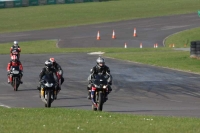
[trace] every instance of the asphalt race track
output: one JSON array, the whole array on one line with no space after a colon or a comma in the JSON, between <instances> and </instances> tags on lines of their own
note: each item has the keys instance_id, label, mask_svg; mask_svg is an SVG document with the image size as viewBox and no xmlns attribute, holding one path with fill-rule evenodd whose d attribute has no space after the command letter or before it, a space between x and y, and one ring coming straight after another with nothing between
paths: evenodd
<instances>
[{"instance_id":1,"label":"asphalt race track","mask_svg":"<svg viewBox=\"0 0 200 133\"><path fill-rule=\"evenodd\" d=\"M200 117L200 75L173 70L152 66L119 60L108 58L106 58L106 64L110 67L113 78L113 90L104 106L104 111L112 112L140 114L154 115L173 116ZM139 47L140 42L142 42L144 47L153 47L153 43L158 43L159 47L163 46L163 41L167 36L180 31L200 26L200 18L198 18L197 14L188 14L184 15L180 15L133 20L118 22L64 28L33 31L0 34L0 43L7 42L11 42L15 40L22 41L53 39L59 40L58 47L123 47L125 41L128 45L128 47ZM90 55L85 53L59 54L23 54L23 48L22 50L21 61L24 67L24 71L23 84L19 87L19 91L15 92L9 84L7 84L6 68L7 64L10 59L9 55L1 55L0 58L1 62L0 67L1 76L0 77L0 106L11 107L43 108L44 104L39 97L39 93L36 89L38 82L38 76L46 60L51 57L54 57L64 70L64 75L65 81L62 86L62 89L58 96L58 99L52 103L52 107L56 108L60 107L65 108L73 108L91 110L91 101L86 99L87 93L86 89L87 83L87 79L90 70L95 64L97 55ZM114 29L116 33L116 40L111 40L112 30ZM100 41L95 40L98 29L100 31L101 37ZM132 37L133 33L133 28L137 28L137 37Z\"/></svg>"}]
</instances>

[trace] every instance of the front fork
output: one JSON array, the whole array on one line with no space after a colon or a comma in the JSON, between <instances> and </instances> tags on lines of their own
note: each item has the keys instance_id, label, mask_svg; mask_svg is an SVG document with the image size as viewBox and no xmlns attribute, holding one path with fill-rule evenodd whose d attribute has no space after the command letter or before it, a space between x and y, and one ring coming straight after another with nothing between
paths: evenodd
<instances>
[{"instance_id":1,"label":"front fork","mask_svg":"<svg viewBox=\"0 0 200 133\"><path fill-rule=\"evenodd\" d=\"M44 97L44 88L41 88L41 97Z\"/></svg>"},{"instance_id":2,"label":"front fork","mask_svg":"<svg viewBox=\"0 0 200 133\"><path fill-rule=\"evenodd\" d=\"M45 93L44 88L41 88L40 94L42 94L40 95L44 97L44 91ZM57 92L55 88L54 92L54 96L57 95L58 92Z\"/></svg>"},{"instance_id":3,"label":"front fork","mask_svg":"<svg viewBox=\"0 0 200 133\"><path fill-rule=\"evenodd\" d=\"M95 95L94 97L96 90L96 88L92 86L91 95L91 99L94 104L96 104Z\"/></svg>"}]
</instances>

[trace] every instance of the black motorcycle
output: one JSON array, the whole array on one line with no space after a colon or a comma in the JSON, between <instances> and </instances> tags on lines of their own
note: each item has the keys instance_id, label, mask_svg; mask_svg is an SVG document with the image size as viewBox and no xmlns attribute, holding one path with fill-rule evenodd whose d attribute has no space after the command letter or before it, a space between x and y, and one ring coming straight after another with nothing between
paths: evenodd
<instances>
[{"instance_id":1,"label":"black motorcycle","mask_svg":"<svg viewBox=\"0 0 200 133\"><path fill-rule=\"evenodd\" d=\"M12 87L14 88L14 91L17 91L20 84L20 75L21 71L20 71L19 67L12 67L10 71L10 76L12 77L10 82Z\"/></svg>"},{"instance_id":2,"label":"black motorcycle","mask_svg":"<svg viewBox=\"0 0 200 133\"><path fill-rule=\"evenodd\" d=\"M55 78L54 79L53 75L49 75L51 74L43 76L42 80L40 81L41 83L41 98L44 103L45 103L45 107L51 107L51 103L54 101L56 94L57 93L55 87L56 89L56 85Z\"/></svg>"},{"instance_id":3,"label":"black motorcycle","mask_svg":"<svg viewBox=\"0 0 200 133\"><path fill-rule=\"evenodd\" d=\"M100 74L98 75L96 75L94 79L92 81L92 91L95 91L94 96L92 98L92 110L96 111L99 110L97 111L102 111L103 107L103 105L106 99L105 100L105 95L108 90L107 82L107 78L104 75Z\"/></svg>"}]
</instances>

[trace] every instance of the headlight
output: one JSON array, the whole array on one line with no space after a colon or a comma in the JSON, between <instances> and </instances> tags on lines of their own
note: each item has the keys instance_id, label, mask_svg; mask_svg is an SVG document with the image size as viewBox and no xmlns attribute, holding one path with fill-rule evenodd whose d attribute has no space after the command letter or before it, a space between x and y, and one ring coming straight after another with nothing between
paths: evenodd
<instances>
[{"instance_id":1,"label":"headlight","mask_svg":"<svg viewBox=\"0 0 200 133\"><path fill-rule=\"evenodd\" d=\"M108 87L105 85L102 87L105 89Z\"/></svg>"},{"instance_id":2,"label":"headlight","mask_svg":"<svg viewBox=\"0 0 200 133\"><path fill-rule=\"evenodd\" d=\"M50 87L54 86L53 85L53 83L46 83L45 86Z\"/></svg>"}]
</instances>

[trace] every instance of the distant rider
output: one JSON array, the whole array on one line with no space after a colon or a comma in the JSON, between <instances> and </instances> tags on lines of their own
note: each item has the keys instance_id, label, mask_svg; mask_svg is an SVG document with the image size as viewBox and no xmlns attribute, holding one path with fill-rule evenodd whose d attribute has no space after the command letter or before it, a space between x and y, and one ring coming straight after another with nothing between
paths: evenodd
<instances>
[{"instance_id":1,"label":"distant rider","mask_svg":"<svg viewBox=\"0 0 200 133\"><path fill-rule=\"evenodd\" d=\"M13 44L13 45L10 49L10 56L14 55L13 54L12 52L15 51L19 54L17 55L19 60L20 56L21 49L19 45L18 46L18 41L14 41Z\"/></svg>"},{"instance_id":2,"label":"distant rider","mask_svg":"<svg viewBox=\"0 0 200 133\"><path fill-rule=\"evenodd\" d=\"M105 65L105 61L102 57L98 57L96 61L97 65L95 66L91 69L91 73L88 78L89 83L87 88L88 92L88 99L91 99L91 89L92 87L91 83L92 83L91 81L95 76L96 75L100 73L101 74L106 75L108 76L107 80L108 84L108 92L105 97L107 101L108 97L107 96L112 90L111 86L112 84L112 75L110 74L110 70L108 66ZM92 94L92 95L95 95L93 94ZM92 92L93 93L95 92Z\"/></svg>"},{"instance_id":3,"label":"distant rider","mask_svg":"<svg viewBox=\"0 0 200 133\"><path fill-rule=\"evenodd\" d=\"M50 58L49 61L53 63L53 66L57 73L61 72L60 73L61 79L61 86L64 81L63 74L63 70L60 65L56 62L54 58ZM58 89L61 90L61 88Z\"/></svg>"},{"instance_id":4,"label":"distant rider","mask_svg":"<svg viewBox=\"0 0 200 133\"><path fill-rule=\"evenodd\" d=\"M10 83L12 76L10 73L12 69L12 67L19 67L20 71L20 81L21 85L23 82L21 80L23 75L22 71L23 73L23 67L21 62L19 61L17 56L16 55L12 55L11 57L11 61L8 63L7 67L8 79L8 83Z\"/></svg>"},{"instance_id":5,"label":"distant rider","mask_svg":"<svg viewBox=\"0 0 200 133\"><path fill-rule=\"evenodd\" d=\"M52 61L51 63L48 59L46 62L45 60L45 67L43 68L42 69L39 75L39 81L41 81L43 77L44 76L48 74L48 75L52 75L55 79L56 85L58 81L56 74L56 71L53 67ZM41 88L41 82L39 82L39 86L37 88L39 91Z\"/></svg>"}]
</instances>

